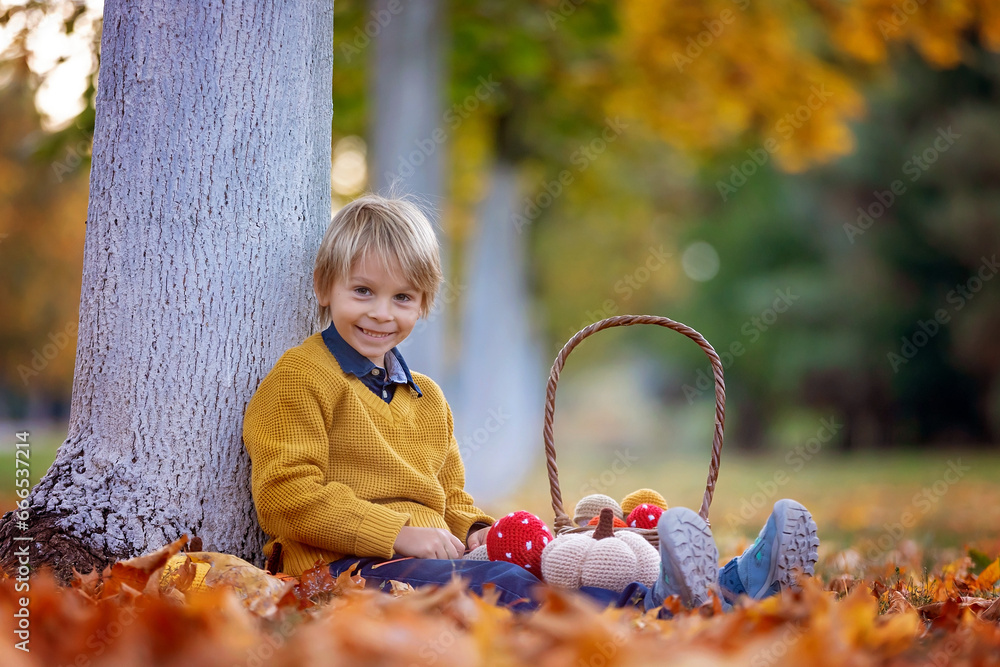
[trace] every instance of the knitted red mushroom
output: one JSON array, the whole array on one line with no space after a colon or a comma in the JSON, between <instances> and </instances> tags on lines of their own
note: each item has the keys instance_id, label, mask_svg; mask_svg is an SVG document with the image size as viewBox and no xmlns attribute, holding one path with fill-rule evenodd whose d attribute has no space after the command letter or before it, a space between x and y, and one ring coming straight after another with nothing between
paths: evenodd
<instances>
[{"instance_id":1,"label":"knitted red mushroom","mask_svg":"<svg viewBox=\"0 0 1000 667\"><path fill-rule=\"evenodd\" d=\"M543 521L536 516L526 511L517 511L502 517L493 524L487 534L486 540L487 552L490 561L505 561L514 563L523 567L537 576L541 578L541 554L546 545L553 540L552 533Z\"/></svg>"},{"instance_id":2,"label":"knitted red mushroom","mask_svg":"<svg viewBox=\"0 0 1000 667\"><path fill-rule=\"evenodd\" d=\"M646 503L643 503L636 506L627 517L625 522L628 527L649 529L656 528L660 517L664 510L658 506Z\"/></svg>"}]
</instances>

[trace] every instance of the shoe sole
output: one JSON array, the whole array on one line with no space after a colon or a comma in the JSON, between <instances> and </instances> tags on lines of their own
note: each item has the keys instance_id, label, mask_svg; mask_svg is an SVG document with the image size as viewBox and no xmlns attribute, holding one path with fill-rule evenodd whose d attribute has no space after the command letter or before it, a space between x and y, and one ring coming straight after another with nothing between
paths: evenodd
<instances>
[{"instance_id":1,"label":"shoe sole","mask_svg":"<svg viewBox=\"0 0 1000 667\"><path fill-rule=\"evenodd\" d=\"M819 542L816 525L809 511L802 504L786 498L775 503L776 525L780 526L779 538L774 541L772 548L769 582L763 589L769 588L772 582L777 581L782 588L798 589L798 576L800 572L809 576L814 575L814 566L818 559L817 549Z\"/></svg>"},{"instance_id":2,"label":"shoe sole","mask_svg":"<svg viewBox=\"0 0 1000 667\"><path fill-rule=\"evenodd\" d=\"M718 571L718 551L710 530L701 517L690 509L678 507L666 511L657 525L661 551L666 553L667 558L662 560L671 566L667 573L672 583L679 590L682 604L690 608L701 604L708 600L708 591L717 589Z\"/></svg>"}]
</instances>

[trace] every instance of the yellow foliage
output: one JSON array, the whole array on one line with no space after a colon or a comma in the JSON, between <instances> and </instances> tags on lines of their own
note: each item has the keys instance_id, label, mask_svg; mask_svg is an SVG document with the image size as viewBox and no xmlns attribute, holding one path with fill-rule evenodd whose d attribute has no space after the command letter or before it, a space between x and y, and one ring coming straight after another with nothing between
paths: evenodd
<instances>
[{"instance_id":1,"label":"yellow foliage","mask_svg":"<svg viewBox=\"0 0 1000 667\"><path fill-rule=\"evenodd\" d=\"M820 57L825 33L834 47L866 64L877 65L887 62L892 46L911 43L928 62L937 67L953 67L962 63L967 32L975 29L986 48L1000 51L1000 4L990 0L815 0L798 3L758 3L747 0L662 1L624 0L620 7L622 31L616 48L623 66L623 85L612 91L607 102L612 112L642 118L670 143L689 153L703 154L743 143L766 150L781 168L794 172L852 152L855 143L848 123L864 114L864 102L848 69Z\"/></svg>"},{"instance_id":2,"label":"yellow foliage","mask_svg":"<svg viewBox=\"0 0 1000 667\"><path fill-rule=\"evenodd\" d=\"M817 161L825 161L851 152L854 143L846 122L863 114L863 102L848 76L800 45L793 29L796 19L789 9L769 5L718 0L695 3L628 0L622 4L622 37L618 49L627 69L625 84L611 96L610 103L615 112L641 116L671 143L688 152L701 153L721 149L750 137L788 171L798 171Z\"/></svg>"},{"instance_id":3,"label":"yellow foliage","mask_svg":"<svg viewBox=\"0 0 1000 667\"><path fill-rule=\"evenodd\" d=\"M856 0L850 4L825 0L817 3L830 27L831 35L836 46L851 55L867 62L880 63L887 59L892 43L911 43L930 64L939 67L953 67L961 63L965 32L976 30L985 48L1000 51L1000 8L990 0Z\"/></svg>"}]
</instances>

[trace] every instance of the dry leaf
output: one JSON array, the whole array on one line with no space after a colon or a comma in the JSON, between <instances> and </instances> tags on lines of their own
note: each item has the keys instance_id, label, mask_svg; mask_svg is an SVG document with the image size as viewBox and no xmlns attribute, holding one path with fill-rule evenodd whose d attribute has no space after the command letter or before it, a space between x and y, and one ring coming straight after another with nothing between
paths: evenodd
<instances>
[{"instance_id":1,"label":"dry leaf","mask_svg":"<svg viewBox=\"0 0 1000 667\"><path fill-rule=\"evenodd\" d=\"M957 593L978 581L955 562L914 577L892 567L882 580L855 575L850 594L840 599L820 577L804 581L802 589L755 602L743 596L731 611L720 613L711 608L683 610L676 599L666 601L675 617L660 621L655 610L601 609L592 600L573 592L540 587L541 608L526 614L496 606L497 592L488 586L483 598L474 595L457 579L441 587L397 588L397 595L365 588L364 579L349 571L334 579L324 565L296 577L272 577L245 562L225 555L195 553L192 558L211 564L213 589L186 597L167 583L154 591L155 566L138 589L140 577L121 577L124 568L109 568L104 574L118 592L107 594L94 573L78 576L71 590L59 587L49 573L31 577L31 654L0 644L0 665L204 665L418 665L527 664L537 667L569 665L648 665L669 662L678 665L890 665L894 666L992 664L1000 651L1000 600ZM20 595L13 579L0 579L0 625L10 625ZM954 596L913 610L907 600L926 598L945 587L950 578ZM257 585L260 598L254 612L249 611L246 596ZM277 602L267 581L290 590ZM196 564L182 555L178 569Z\"/></svg>"},{"instance_id":2,"label":"dry leaf","mask_svg":"<svg viewBox=\"0 0 1000 667\"><path fill-rule=\"evenodd\" d=\"M979 615L982 620L995 622L1000 621L1000 598L993 600L992 604Z\"/></svg>"},{"instance_id":3,"label":"dry leaf","mask_svg":"<svg viewBox=\"0 0 1000 667\"><path fill-rule=\"evenodd\" d=\"M891 614L903 613L915 610L913 606L900 591L894 590L887 591L888 603L887 613Z\"/></svg>"},{"instance_id":4,"label":"dry leaf","mask_svg":"<svg viewBox=\"0 0 1000 667\"><path fill-rule=\"evenodd\" d=\"M187 542L187 536L183 536L177 540L156 551L127 560L114 563L110 569L110 576L105 577L102 596L107 597L117 594L124 587L130 588L137 592L145 589L150 578L154 573L162 569L169 559L180 551Z\"/></svg>"},{"instance_id":5,"label":"dry leaf","mask_svg":"<svg viewBox=\"0 0 1000 667\"><path fill-rule=\"evenodd\" d=\"M995 560L979 574L976 580L976 588L981 591L989 591L993 589L997 581L1000 580L1000 558Z\"/></svg>"},{"instance_id":6,"label":"dry leaf","mask_svg":"<svg viewBox=\"0 0 1000 667\"><path fill-rule=\"evenodd\" d=\"M407 583L394 580L388 580L391 587L391 593L394 595L405 595L411 593L415 590L413 586Z\"/></svg>"},{"instance_id":7,"label":"dry leaf","mask_svg":"<svg viewBox=\"0 0 1000 667\"><path fill-rule=\"evenodd\" d=\"M96 598L99 595L100 589L103 584L102 578L100 572L95 568L86 574L81 574L73 567L73 578L71 582L71 587L90 597Z\"/></svg>"},{"instance_id":8,"label":"dry leaf","mask_svg":"<svg viewBox=\"0 0 1000 667\"><path fill-rule=\"evenodd\" d=\"M172 574L172 576L165 579L161 578L161 593L167 594L173 591L183 593L189 590L196 577L197 569L186 553L183 562L179 564Z\"/></svg>"},{"instance_id":9,"label":"dry leaf","mask_svg":"<svg viewBox=\"0 0 1000 667\"><path fill-rule=\"evenodd\" d=\"M280 603L294 587L293 583L281 580L254 566L248 562L232 555L212 552L198 552L186 554L193 563L209 563L211 567L205 576L205 585L211 588L228 587L235 591L250 611L261 617L268 618L276 614Z\"/></svg>"}]
</instances>

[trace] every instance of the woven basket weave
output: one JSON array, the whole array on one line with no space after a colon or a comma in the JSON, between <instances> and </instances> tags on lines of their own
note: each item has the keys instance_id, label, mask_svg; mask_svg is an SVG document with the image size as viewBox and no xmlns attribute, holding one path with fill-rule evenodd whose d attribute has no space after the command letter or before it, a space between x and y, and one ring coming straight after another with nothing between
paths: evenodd
<instances>
[{"instance_id":1,"label":"woven basket weave","mask_svg":"<svg viewBox=\"0 0 1000 667\"><path fill-rule=\"evenodd\" d=\"M591 526L577 527L565 512L559 483L553 434L556 389L561 371L570 352L586 338L597 332L607 328L640 324L652 324L668 328L683 334L696 342L707 355L711 364L714 378L716 403L714 435L707 483L699 515L709 522L709 509L714 493L720 461L723 438L725 411L725 389L722 364L714 349L701 334L689 327L665 317L645 315L621 315L602 320L586 327L574 335L561 349L552 366L547 384L543 433L553 510L555 514L554 526L556 535L587 532L595 529ZM638 533L647 539L654 547L658 547L658 532L654 529L626 528L618 527L616 531L626 530Z\"/></svg>"}]
</instances>

